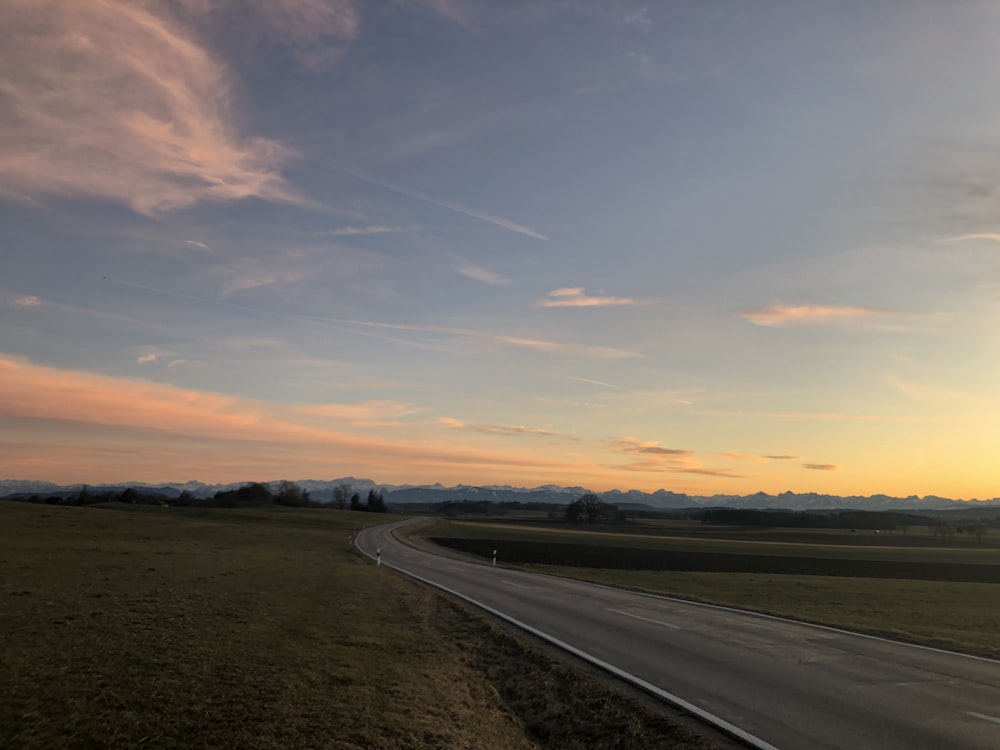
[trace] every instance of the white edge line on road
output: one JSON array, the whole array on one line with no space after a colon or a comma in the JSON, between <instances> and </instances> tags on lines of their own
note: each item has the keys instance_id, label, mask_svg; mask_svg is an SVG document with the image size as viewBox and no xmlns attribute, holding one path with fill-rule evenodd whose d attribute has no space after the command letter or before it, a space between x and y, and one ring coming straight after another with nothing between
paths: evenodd
<instances>
[{"instance_id":1,"label":"white edge line on road","mask_svg":"<svg viewBox=\"0 0 1000 750\"><path fill-rule=\"evenodd\" d=\"M524 589L530 589L530 586L503 579L501 579L501 582L508 585Z\"/></svg>"},{"instance_id":2,"label":"white edge line on road","mask_svg":"<svg viewBox=\"0 0 1000 750\"><path fill-rule=\"evenodd\" d=\"M995 717L980 713L972 711L965 711L966 714L980 719L998 724L1000 724L1000 718Z\"/></svg>"},{"instance_id":3,"label":"white edge line on road","mask_svg":"<svg viewBox=\"0 0 1000 750\"><path fill-rule=\"evenodd\" d=\"M607 611L622 615L628 617L647 622L678 630L682 629L681 626L676 625L664 621L637 615L617 609L606 608Z\"/></svg>"},{"instance_id":4,"label":"white edge line on road","mask_svg":"<svg viewBox=\"0 0 1000 750\"><path fill-rule=\"evenodd\" d=\"M714 715L695 705L621 669L599 659L534 627L520 621L498 610L447 587L396 566L383 560L382 565L457 597L527 632L532 634L657 697L703 720L730 735L748 744L757 750L779 750L777 747ZM375 557L361 548L355 538L355 548L374 561Z\"/></svg>"}]
</instances>

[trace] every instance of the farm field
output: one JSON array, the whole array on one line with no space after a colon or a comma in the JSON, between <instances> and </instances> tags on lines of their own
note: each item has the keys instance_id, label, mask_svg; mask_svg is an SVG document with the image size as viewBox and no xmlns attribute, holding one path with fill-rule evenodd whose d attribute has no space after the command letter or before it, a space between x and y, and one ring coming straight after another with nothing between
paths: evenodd
<instances>
[{"instance_id":1,"label":"farm field","mask_svg":"<svg viewBox=\"0 0 1000 750\"><path fill-rule=\"evenodd\" d=\"M354 528L394 520L390 515L271 506L219 509L116 505L77 508L2 502L0 511L0 676L5 698L0 704L0 748L103 747L319 747L341 749L590 747L702 749L714 746L663 712L643 707L597 678L577 670L470 609L359 557L348 542Z\"/></svg>"},{"instance_id":2,"label":"farm field","mask_svg":"<svg viewBox=\"0 0 1000 750\"><path fill-rule=\"evenodd\" d=\"M857 545L845 546L752 540L747 534L738 540L685 538L675 532L664 535L571 530L562 525L553 530L449 521L437 523L421 532L440 545L485 558L497 549L500 564L767 613L976 654L1000 656L1000 550L986 545L966 548L940 546L891 548Z\"/></svg>"}]
</instances>

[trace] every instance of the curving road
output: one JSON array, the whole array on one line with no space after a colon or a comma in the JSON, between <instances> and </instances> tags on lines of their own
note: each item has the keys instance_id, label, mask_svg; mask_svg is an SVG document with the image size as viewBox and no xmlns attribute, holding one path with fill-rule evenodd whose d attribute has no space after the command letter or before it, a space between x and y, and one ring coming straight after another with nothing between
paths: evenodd
<instances>
[{"instance_id":1,"label":"curving road","mask_svg":"<svg viewBox=\"0 0 1000 750\"><path fill-rule=\"evenodd\" d=\"M641 687L686 708L758 748L874 750L1000 749L1000 662L894 642L727 609L635 593L433 554L401 543L391 533L393 524L360 531L356 543L361 551L402 572L462 596L622 676L632 675Z\"/></svg>"}]
</instances>

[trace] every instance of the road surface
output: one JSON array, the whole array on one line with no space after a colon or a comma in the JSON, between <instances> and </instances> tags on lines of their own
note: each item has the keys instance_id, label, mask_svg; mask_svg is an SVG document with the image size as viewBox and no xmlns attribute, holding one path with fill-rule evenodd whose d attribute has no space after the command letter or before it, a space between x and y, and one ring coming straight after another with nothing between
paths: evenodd
<instances>
[{"instance_id":1,"label":"road surface","mask_svg":"<svg viewBox=\"0 0 1000 750\"><path fill-rule=\"evenodd\" d=\"M951 750L1000 748L1000 662L945 652L737 611L641 594L433 554L402 543L390 534L394 524L364 530L357 536L357 547L382 563L463 596L555 640L613 672L634 676L641 686L699 714L758 748L788 750Z\"/></svg>"}]
</instances>

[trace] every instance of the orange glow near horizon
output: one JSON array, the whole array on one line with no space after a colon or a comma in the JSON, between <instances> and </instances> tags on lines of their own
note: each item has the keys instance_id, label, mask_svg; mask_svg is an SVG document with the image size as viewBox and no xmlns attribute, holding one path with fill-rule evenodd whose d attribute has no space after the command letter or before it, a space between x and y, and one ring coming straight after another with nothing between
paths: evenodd
<instances>
[{"instance_id":1,"label":"orange glow near horizon","mask_svg":"<svg viewBox=\"0 0 1000 750\"><path fill-rule=\"evenodd\" d=\"M280 405L150 382L60 369L0 355L0 475L14 479L36 479L63 483L198 481L209 483L287 479L331 479L352 475L387 484L504 485L531 487L549 484L583 487L597 491L636 489L649 492L661 489L698 495L797 492L849 495L891 494L899 496L935 494L948 497L985 499L999 493L984 490L996 479L990 464L980 464L982 476L972 469L983 456L966 456L943 437L935 448L950 463L946 469L924 466L889 481L879 475L887 464L859 456L849 471L834 463L810 463L797 456L765 456L720 451L709 458L726 469L710 468L704 456L630 438L565 442L551 432L515 427L470 426L449 418L431 419L412 406L383 400L349 405ZM392 416L391 437L381 433L379 417Z\"/></svg>"}]
</instances>

